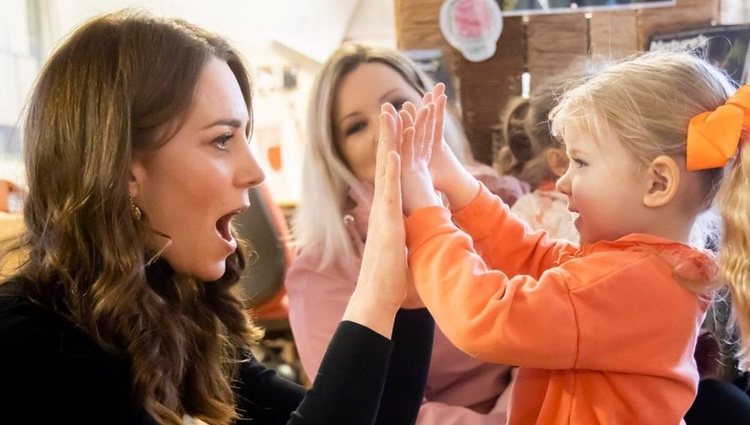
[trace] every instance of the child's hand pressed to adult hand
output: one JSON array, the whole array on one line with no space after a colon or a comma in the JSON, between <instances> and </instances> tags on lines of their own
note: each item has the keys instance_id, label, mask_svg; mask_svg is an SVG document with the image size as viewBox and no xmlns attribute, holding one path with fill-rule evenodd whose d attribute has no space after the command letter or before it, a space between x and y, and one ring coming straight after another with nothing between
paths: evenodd
<instances>
[{"instance_id":1,"label":"child's hand pressed to adult hand","mask_svg":"<svg viewBox=\"0 0 750 425\"><path fill-rule=\"evenodd\" d=\"M451 210L458 210L470 202L478 192L478 182L458 159L444 139L444 123L447 98L444 84L438 82L431 92L426 93L423 98L425 107L435 108L428 117L430 129L424 135L430 138L431 151L428 163L429 172L433 181L434 188L446 195ZM407 103L404 108L413 118L417 116L417 111L413 104Z\"/></svg>"},{"instance_id":2,"label":"child's hand pressed to adult hand","mask_svg":"<svg viewBox=\"0 0 750 425\"><path fill-rule=\"evenodd\" d=\"M435 108L432 123L432 143L431 158L429 164L429 170L432 177L435 188L439 191L443 192L450 187L450 183L465 172L463 165L461 164L444 139L444 121L447 98L445 94L445 87L443 83L438 83L431 92L426 93L423 98L425 106L432 104Z\"/></svg>"},{"instance_id":3,"label":"child's hand pressed to adult hand","mask_svg":"<svg viewBox=\"0 0 750 425\"><path fill-rule=\"evenodd\" d=\"M407 102L399 114L404 124L404 129L401 147L402 165L401 184L402 188L404 212L408 215L420 208L429 206L442 205L440 198L435 191L433 182L429 171L429 167L432 151L433 136L435 113L435 105L430 103L417 110L413 104Z\"/></svg>"}]
</instances>

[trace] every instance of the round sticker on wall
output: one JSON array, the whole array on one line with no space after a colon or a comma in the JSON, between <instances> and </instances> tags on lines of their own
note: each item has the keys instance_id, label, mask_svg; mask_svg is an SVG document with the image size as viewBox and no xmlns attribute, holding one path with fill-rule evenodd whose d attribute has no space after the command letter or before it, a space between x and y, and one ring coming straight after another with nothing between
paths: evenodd
<instances>
[{"instance_id":1,"label":"round sticker on wall","mask_svg":"<svg viewBox=\"0 0 750 425\"><path fill-rule=\"evenodd\" d=\"M496 50L496 44L502 31L502 18L500 8L494 0L446 0L441 7L440 16L440 25L442 33L451 46L459 50L466 59L473 62L483 61L493 56Z\"/></svg>"}]
</instances>

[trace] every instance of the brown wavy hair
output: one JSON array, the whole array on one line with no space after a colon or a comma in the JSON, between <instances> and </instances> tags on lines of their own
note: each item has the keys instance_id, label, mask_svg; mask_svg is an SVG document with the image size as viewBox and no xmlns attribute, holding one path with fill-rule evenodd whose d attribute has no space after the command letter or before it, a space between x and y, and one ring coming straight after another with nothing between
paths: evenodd
<instances>
[{"instance_id":1,"label":"brown wavy hair","mask_svg":"<svg viewBox=\"0 0 750 425\"><path fill-rule=\"evenodd\" d=\"M14 249L27 254L27 261L12 277L26 282L25 290L32 299L69 317L110 353L123 354L130 360L133 395L159 423L180 424L185 413L213 424L229 424L237 417L231 384L238 360L261 334L244 312L241 301L232 291L246 262L241 248L227 260L227 273L216 282L202 282L170 272L154 278L151 268L170 269L161 259L149 266L156 254L146 247L151 231L147 219L137 220L131 213L127 187L131 158L158 149L174 134L190 105L201 69L212 56L226 62L236 77L250 113L251 109L251 87L248 73L237 51L222 38L183 21L159 18L139 12L124 11L95 18L77 29L47 62L38 79L26 112L24 144L29 191L24 210L26 232Z\"/></svg>"}]
</instances>

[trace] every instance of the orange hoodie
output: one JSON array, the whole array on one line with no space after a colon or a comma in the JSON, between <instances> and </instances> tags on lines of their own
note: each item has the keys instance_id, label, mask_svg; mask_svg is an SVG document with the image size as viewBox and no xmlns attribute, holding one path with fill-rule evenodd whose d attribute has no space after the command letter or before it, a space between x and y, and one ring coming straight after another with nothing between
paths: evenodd
<instances>
[{"instance_id":1,"label":"orange hoodie","mask_svg":"<svg viewBox=\"0 0 750 425\"><path fill-rule=\"evenodd\" d=\"M698 375L692 352L708 303L677 280L699 285L715 278L717 267L712 258L680 243L644 234L633 234L612 242L604 241L581 246L548 238L544 232L533 233L511 214L502 201L483 188L475 200L453 216L463 232L452 223L450 212L442 207L424 208L414 212L406 221L409 262L419 294L445 335L460 349L484 361L521 365L511 399L508 425L551 424L653 424L662 425L679 424L696 395Z\"/></svg>"}]
</instances>

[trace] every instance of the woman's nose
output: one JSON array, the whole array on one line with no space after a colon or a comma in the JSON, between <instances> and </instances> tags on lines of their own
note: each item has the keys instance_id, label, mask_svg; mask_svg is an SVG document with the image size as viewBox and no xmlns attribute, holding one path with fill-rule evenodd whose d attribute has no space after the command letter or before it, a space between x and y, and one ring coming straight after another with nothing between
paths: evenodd
<instances>
[{"instance_id":1,"label":"woman's nose","mask_svg":"<svg viewBox=\"0 0 750 425\"><path fill-rule=\"evenodd\" d=\"M236 179L236 183L239 187L248 188L254 187L262 183L265 179L265 174L252 152L250 148L249 144L244 144L243 155L238 159L239 165Z\"/></svg>"}]
</instances>

